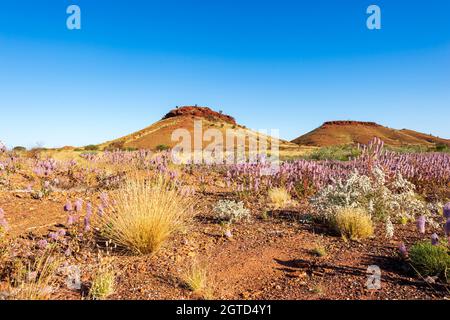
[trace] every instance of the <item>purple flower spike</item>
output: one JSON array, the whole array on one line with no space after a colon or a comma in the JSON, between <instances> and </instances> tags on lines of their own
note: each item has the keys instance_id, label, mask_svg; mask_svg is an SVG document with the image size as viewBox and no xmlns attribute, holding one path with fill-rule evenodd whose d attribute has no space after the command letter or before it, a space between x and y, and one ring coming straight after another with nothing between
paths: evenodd
<instances>
[{"instance_id":1,"label":"purple flower spike","mask_svg":"<svg viewBox=\"0 0 450 320\"><path fill-rule=\"evenodd\" d=\"M39 241L38 240L37 246L41 249L46 249L48 245L48 241L44 239Z\"/></svg>"},{"instance_id":2,"label":"purple flower spike","mask_svg":"<svg viewBox=\"0 0 450 320\"><path fill-rule=\"evenodd\" d=\"M75 217L73 215L69 215L68 217L67 224L68 225L70 226L74 224L75 222Z\"/></svg>"},{"instance_id":3,"label":"purple flower spike","mask_svg":"<svg viewBox=\"0 0 450 320\"><path fill-rule=\"evenodd\" d=\"M90 202L86 204L86 214L87 216L91 216L92 214L92 205Z\"/></svg>"},{"instance_id":4,"label":"purple flower spike","mask_svg":"<svg viewBox=\"0 0 450 320\"><path fill-rule=\"evenodd\" d=\"M437 245L439 244L439 238L437 234L435 232L431 237L431 241L432 245L436 246Z\"/></svg>"},{"instance_id":5,"label":"purple flower spike","mask_svg":"<svg viewBox=\"0 0 450 320\"><path fill-rule=\"evenodd\" d=\"M57 241L59 237L58 234L59 233L54 232L50 232L52 233L49 233L48 237L52 240Z\"/></svg>"},{"instance_id":6,"label":"purple flower spike","mask_svg":"<svg viewBox=\"0 0 450 320\"><path fill-rule=\"evenodd\" d=\"M104 213L104 209L103 205L99 205L98 208L98 213L99 217L103 217Z\"/></svg>"},{"instance_id":7,"label":"purple flower spike","mask_svg":"<svg viewBox=\"0 0 450 320\"><path fill-rule=\"evenodd\" d=\"M91 229L90 224L90 216L88 216L86 215L84 219L84 228L85 232L89 231Z\"/></svg>"},{"instance_id":8,"label":"purple flower spike","mask_svg":"<svg viewBox=\"0 0 450 320\"><path fill-rule=\"evenodd\" d=\"M107 193L106 192L102 192L100 195L100 197L101 203L103 207L107 207L108 205L109 198Z\"/></svg>"},{"instance_id":9,"label":"purple flower spike","mask_svg":"<svg viewBox=\"0 0 450 320\"><path fill-rule=\"evenodd\" d=\"M82 210L83 205L83 201L81 199L77 199L79 200L76 200L75 205L75 211L77 212L81 212Z\"/></svg>"},{"instance_id":10,"label":"purple flower spike","mask_svg":"<svg viewBox=\"0 0 450 320\"><path fill-rule=\"evenodd\" d=\"M443 214L446 219L449 219L450 217L450 202L446 204L443 209Z\"/></svg>"},{"instance_id":11,"label":"purple flower spike","mask_svg":"<svg viewBox=\"0 0 450 320\"><path fill-rule=\"evenodd\" d=\"M450 218L448 219L447 220L445 226L445 234L450 237Z\"/></svg>"},{"instance_id":12,"label":"purple flower spike","mask_svg":"<svg viewBox=\"0 0 450 320\"><path fill-rule=\"evenodd\" d=\"M64 211L69 212L71 212L73 210L72 203L69 201L68 200L64 207Z\"/></svg>"},{"instance_id":13,"label":"purple flower spike","mask_svg":"<svg viewBox=\"0 0 450 320\"><path fill-rule=\"evenodd\" d=\"M2 229L7 230L8 228L8 223L5 217L5 213L4 213L3 209L0 208L0 228L4 228Z\"/></svg>"},{"instance_id":14,"label":"purple flower spike","mask_svg":"<svg viewBox=\"0 0 450 320\"><path fill-rule=\"evenodd\" d=\"M399 251L402 257L404 258L408 257L408 252L406 247L404 243L401 243L399 247Z\"/></svg>"},{"instance_id":15,"label":"purple flower spike","mask_svg":"<svg viewBox=\"0 0 450 320\"><path fill-rule=\"evenodd\" d=\"M417 224L418 231L422 234L426 233L425 232L425 228L426 222L425 216L420 216L417 220L416 222Z\"/></svg>"}]
</instances>

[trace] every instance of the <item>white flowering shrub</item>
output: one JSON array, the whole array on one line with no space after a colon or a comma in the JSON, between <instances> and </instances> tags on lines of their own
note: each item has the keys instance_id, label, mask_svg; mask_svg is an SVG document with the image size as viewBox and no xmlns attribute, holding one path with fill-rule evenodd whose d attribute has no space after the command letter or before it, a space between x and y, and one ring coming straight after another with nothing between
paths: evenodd
<instances>
[{"instance_id":1,"label":"white flowering shrub","mask_svg":"<svg viewBox=\"0 0 450 320\"><path fill-rule=\"evenodd\" d=\"M345 180L338 180L322 189L311 200L311 204L314 210L318 213L320 217L330 221L335 215L337 211L345 207L356 208L363 208L367 210L373 219L378 219L386 222L386 233L389 238L393 235L393 226L391 221L412 221L417 216L430 214L427 204L416 195L414 184L410 183L399 174L388 182L384 172L380 167L374 167L371 172L370 176L362 175L355 171Z\"/></svg>"},{"instance_id":2,"label":"white flowering shrub","mask_svg":"<svg viewBox=\"0 0 450 320\"><path fill-rule=\"evenodd\" d=\"M218 220L227 222L232 223L243 220L248 220L251 216L249 210L245 208L243 202L237 202L229 200L219 200L214 207L214 211Z\"/></svg>"}]
</instances>

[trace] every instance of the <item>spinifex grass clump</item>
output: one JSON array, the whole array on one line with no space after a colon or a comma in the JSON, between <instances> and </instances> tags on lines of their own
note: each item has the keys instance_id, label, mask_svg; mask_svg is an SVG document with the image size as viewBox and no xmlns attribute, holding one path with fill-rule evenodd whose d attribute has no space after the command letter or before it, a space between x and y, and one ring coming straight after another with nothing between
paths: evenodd
<instances>
[{"instance_id":1,"label":"spinifex grass clump","mask_svg":"<svg viewBox=\"0 0 450 320\"><path fill-rule=\"evenodd\" d=\"M419 272L421 276L437 276L444 277L449 280L450 272L450 256L446 247L442 245L434 245L428 241L426 242L421 242L414 245L409 251L409 255L412 264L415 269Z\"/></svg>"},{"instance_id":2,"label":"spinifex grass clump","mask_svg":"<svg viewBox=\"0 0 450 320\"><path fill-rule=\"evenodd\" d=\"M23 265L22 262L17 265L18 270L14 274L13 279L10 280L14 285L10 287L11 299L18 300L45 300L49 299L51 294L55 288L56 284L56 273L62 261L59 257L55 256L51 250L50 250L37 257L32 261L28 262L28 266Z\"/></svg>"},{"instance_id":3,"label":"spinifex grass clump","mask_svg":"<svg viewBox=\"0 0 450 320\"><path fill-rule=\"evenodd\" d=\"M370 216L365 210L358 208L344 208L339 210L338 211L332 220L332 224L336 231L339 232L344 239L357 240L361 240L372 236L374 231L372 221Z\"/></svg>"},{"instance_id":4,"label":"spinifex grass clump","mask_svg":"<svg viewBox=\"0 0 450 320\"><path fill-rule=\"evenodd\" d=\"M192 264L184 276L185 283L189 290L190 290L196 294L201 296L205 299L211 299L213 292L211 284L210 279L206 265L202 264L198 262L193 262Z\"/></svg>"},{"instance_id":5,"label":"spinifex grass clump","mask_svg":"<svg viewBox=\"0 0 450 320\"><path fill-rule=\"evenodd\" d=\"M113 196L114 201L110 205L101 219L103 226L103 235L117 244L137 254L152 254L156 252L168 237L184 228L190 215L190 209L192 204L190 199L182 196L176 188L166 179L162 175L150 180L136 177L126 180Z\"/></svg>"},{"instance_id":6,"label":"spinifex grass clump","mask_svg":"<svg viewBox=\"0 0 450 320\"><path fill-rule=\"evenodd\" d=\"M105 264L101 266L95 274L92 281L91 287L89 291L89 297L94 300L101 300L105 299L109 296L114 293L115 287L115 274L110 265Z\"/></svg>"},{"instance_id":7,"label":"spinifex grass clump","mask_svg":"<svg viewBox=\"0 0 450 320\"><path fill-rule=\"evenodd\" d=\"M281 209L285 207L291 203L291 197L288 191L284 188L273 188L269 190L268 195L271 204L274 208L275 209Z\"/></svg>"}]
</instances>

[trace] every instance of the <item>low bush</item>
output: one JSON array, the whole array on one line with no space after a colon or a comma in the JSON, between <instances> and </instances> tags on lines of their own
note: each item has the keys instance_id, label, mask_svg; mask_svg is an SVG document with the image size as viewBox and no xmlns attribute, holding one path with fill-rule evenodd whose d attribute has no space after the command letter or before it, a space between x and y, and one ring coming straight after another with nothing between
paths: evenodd
<instances>
[{"instance_id":1,"label":"low bush","mask_svg":"<svg viewBox=\"0 0 450 320\"><path fill-rule=\"evenodd\" d=\"M391 226L391 221L395 222L406 221L415 221L416 217L423 215L430 217L431 213L424 201L419 198L415 192L415 186L398 174L394 177L387 177L384 171L380 168L375 166L368 175L362 175L355 171L346 179L342 180L338 180L320 190L311 200L312 207L322 220L328 221L332 221L337 212L343 208L364 208L372 218L386 222L386 228ZM435 224L434 220L429 218L430 224Z\"/></svg>"},{"instance_id":2,"label":"low bush","mask_svg":"<svg viewBox=\"0 0 450 320\"><path fill-rule=\"evenodd\" d=\"M237 222L243 220L248 220L251 215L249 210L245 208L243 202L237 202L229 200L219 200L214 207L214 211L216 214L216 218L221 221L231 223Z\"/></svg>"},{"instance_id":3,"label":"low bush","mask_svg":"<svg viewBox=\"0 0 450 320\"><path fill-rule=\"evenodd\" d=\"M353 159L357 157L361 154L361 150L354 146L350 145L344 145L342 146L337 146L323 147L319 149L314 151L310 154L305 157L306 159L311 160L332 160L347 161Z\"/></svg>"},{"instance_id":4,"label":"low bush","mask_svg":"<svg viewBox=\"0 0 450 320\"><path fill-rule=\"evenodd\" d=\"M170 149L170 147L166 145L162 144L161 144L157 146L156 145L156 150L160 152L165 151Z\"/></svg>"},{"instance_id":5,"label":"low bush","mask_svg":"<svg viewBox=\"0 0 450 320\"><path fill-rule=\"evenodd\" d=\"M95 151L99 150L99 147L96 145L89 145L87 146L86 146L83 148L87 151Z\"/></svg>"},{"instance_id":6,"label":"low bush","mask_svg":"<svg viewBox=\"0 0 450 320\"><path fill-rule=\"evenodd\" d=\"M436 276L448 278L450 275L450 257L447 248L441 245L434 245L429 242L419 242L410 248L409 252L409 256L412 264L415 269L423 276Z\"/></svg>"}]
</instances>

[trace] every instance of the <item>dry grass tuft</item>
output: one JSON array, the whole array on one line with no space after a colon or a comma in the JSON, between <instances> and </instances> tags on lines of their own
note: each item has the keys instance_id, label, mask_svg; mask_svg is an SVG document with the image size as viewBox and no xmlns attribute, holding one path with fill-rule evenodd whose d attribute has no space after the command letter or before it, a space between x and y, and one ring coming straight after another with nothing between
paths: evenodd
<instances>
[{"instance_id":1,"label":"dry grass tuft","mask_svg":"<svg viewBox=\"0 0 450 320\"><path fill-rule=\"evenodd\" d=\"M194 262L189 269L185 275L184 278L186 285L192 292L200 296L205 299L212 299L212 291L210 280L208 275L208 271L205 265L201 264L198 262Z\"/></svg>"},{"instance_id":2,"label":"dry grass tuft","mask_svg":"<svg viewBox=\"0 0 450 320\"><path fill-rule=\"evenodd\" d=\"M273 205L274 209L281 209L285 207L291 203L291 197L288 191L284 188L273 188L269 190L268 195L271 204Z\"/></svg>"},{"instance_id":3,"label":"dry grass tuft","mask_svg":"<svg viewBox=\"0 0 450 320\"><path fill-rule=\"evenodd\" d=\"M115 274L110 265L103 263L95 274L92 281L91 287L89 291L89 297L94 300L103 300L110 296L110 295L114 293L115 287Z\"/></svg>"},{"instance_id":4,"label":"dry grass tuft","mask_svg":"<svg viewBox=\"0 0 450 320\"><path fill-rule=\"evenodd\" d=\"M190 199L181 195L171 183L161 175L151 180L135 177L126 180L124 184L116 193L113 198L113 203L102 219L103 229L103 235L118 245L124 247L137 254L152 254L156 253L167 238L177 232L185 228L190 215L192 204Z\"/></svg>"},{"instance_id":5,"label":"dry grass tuft","mask_svg":"<svg viewBox=\"0 0 450 320\"><path fill-rule=\"evenodd\" d=\"M358 208L344 208L339 210L336 214L333 221L333 226L341 235L345 239L356 240L360 240L368 238L373 235L374 231L372 220L370 215L365 210Z\"/></svg>"},{"instance_id":6,"label":"dry grass tuft","mask_svg":"<svg viewBox=\"0 0 450 320\"><path fill-rule=\"evenodd\" d=\"M48 252L39 257L33 262L25 266L21 264L22 268L20 270L16 270L16 277L12 280L16 285L10 289L12 299L17 300L48 300L54 288L53 288L56 282L56 272L61 263L61 259L55 256L50 252Z\"/></svg>"}]
</instances>

